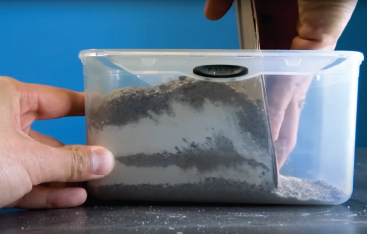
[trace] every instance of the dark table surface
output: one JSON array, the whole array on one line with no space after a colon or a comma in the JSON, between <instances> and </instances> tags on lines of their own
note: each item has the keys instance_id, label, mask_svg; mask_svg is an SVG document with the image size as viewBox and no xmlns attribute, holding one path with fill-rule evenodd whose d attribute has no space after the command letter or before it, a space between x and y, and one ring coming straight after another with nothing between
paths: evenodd
<instances>
[{"instance_id":1,"label":"dark table surface","mask_svg":"<svg viewBox=\"0 0 367 234\"><path fill-rule=\"evenodd\" d=\"M281 233L346 233L350 234L359 233L367 233L367 150L358 152L355 167L355 186L352 198L343 205L335 206L215 206L198 206L149 205L89 206L70 209L29 211L21 210L9 210L0 212L0 233L68 233L172 233L176 234L187 233L270 233L274 234Z\"/></svg>"}]
</instances>

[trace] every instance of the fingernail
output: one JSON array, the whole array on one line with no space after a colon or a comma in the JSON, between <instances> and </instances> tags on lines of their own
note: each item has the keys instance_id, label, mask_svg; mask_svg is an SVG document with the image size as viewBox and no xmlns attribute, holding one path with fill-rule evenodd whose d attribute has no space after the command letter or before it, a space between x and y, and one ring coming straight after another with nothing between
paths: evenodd
<instances>
[{"instance_id":1,"label":"fingernail","mask_svg":"<svg viewBox=\"0 0 367 234\"><path fill-rule=\"evenodd\" d=\"M114 165L114 158L111 152L103 148L97 147L99 148L94 148L92 151L92 166L93 174L96 175L106 175L110 173Z\"/></svg>"}]
</instances>

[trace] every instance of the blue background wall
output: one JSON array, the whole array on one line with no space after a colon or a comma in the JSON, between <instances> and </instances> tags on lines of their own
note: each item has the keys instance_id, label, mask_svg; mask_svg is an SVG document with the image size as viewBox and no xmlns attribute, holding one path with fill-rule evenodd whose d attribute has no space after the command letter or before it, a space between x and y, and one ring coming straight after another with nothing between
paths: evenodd
<instances>
[{"instance_id":1,"label":"blue background wall","mask_svg":"<svg viewBox=\"0 0 367 234\"><path fill-rule=\"evenodd\" d=\"M79 50L94 48L219 48L238 49L237 28L234 7L222 20L213 22L206 19L203 14L204 0L180 0L170 1L164 0L154 1L150 0L90 1L77 0L71 1L32 1L2 0L0 4L0 74L10 76L26 82L38 83L67 88L79 91L83 91L83 82L82 69L78 56ZM84 119L81 117L35 122L34 129L57 138L66 144L85 144L85 132ZM360 1L352 19L341 39L337 49L348 50L357 50L367 53L367 30L363 29L367 24L367 1ZM360 81L357 146L362 147L367 147L367 69L363 64Z\"/></svg>"}]
</instances>

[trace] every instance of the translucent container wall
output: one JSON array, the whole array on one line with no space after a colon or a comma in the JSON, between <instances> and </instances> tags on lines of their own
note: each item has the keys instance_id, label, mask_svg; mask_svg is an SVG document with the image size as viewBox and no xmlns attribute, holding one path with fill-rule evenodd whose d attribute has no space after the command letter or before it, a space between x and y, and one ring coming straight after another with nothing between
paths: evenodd
<instances>
[{"instance_id":1,"label":"translucent container wall","mask_svg":"<svg viewBox=\"0 0 367 234\"><path fill-rule=\"evenodd\" d=\"M88 144L101 145L111 150L116 158L116 165L111 174L101 179L89 182L89 191L99 199L180 202L202 202L272 204L340 204L349 199L352 194L359 68L364 56L357 52L335 51L257 51L235 50L87 50L80 53L85 79L87 136Z\"/></svg>"}]
</instances>

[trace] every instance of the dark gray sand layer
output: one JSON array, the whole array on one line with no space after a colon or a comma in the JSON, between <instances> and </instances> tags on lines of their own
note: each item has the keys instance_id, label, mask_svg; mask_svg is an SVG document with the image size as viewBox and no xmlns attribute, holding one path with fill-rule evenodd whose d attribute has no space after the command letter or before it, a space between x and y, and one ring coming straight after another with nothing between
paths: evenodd
<instances>
[{"instance_id":1,"label":"dark gray sand layer","mask_svg":"<svg viewBox=\"0 0 367 234\"><path fill-rule=\"evenodd\" d=\"M250 133L256 143L265 148L269 147L269 141L270 134L268 126L267 116L265 113L265 103L261 100L253 100L248 97L245 92L245 88L246 82L237 82L221 83L205 81L201 81L190 78L182 77L178 80L176 80L154 87L145 88L139 87L132 87L116 90L109 95L88 113L89 127L96 130L102 130L104 126L112 125L117 126L122 126L133 123L137 123L141 118L150 118L154 119L155 116L167 113L173 115L171 103L176 102L186 104L200 111L207 100L213 103L219 103L240 108L243 111L238 111L237 115L240 122L240 126L243 132Z\"/></svg>"},{"instance_id":2,"label":"dark gray sand layer","mask_svg":"<svg viewBox=\"0 0 367 234\"><path fill-rule=\"evenodd\" d=\"M241 156L236 152L229 152L224 155L220 152L219 154L216 152L198 150L197 152L194 152L180 155L168 153L158 153L150 155L143 154L135 155L127 157L118 157L117 160L123 164L127 166L142 167L163 167L176 166L181 169L186 170L194 168L201 172L208 172L216 170L219 167L230 167L234 168L243 164L246 164L255 167L260 167L267 171L269 170L265 165L258 162L252 159L248 159Z\"/></svg>"},{"instance_id":3,"label":"dark gray sand layer","mask_svg":"<svg viewBox=\"0 0 367 234\"><path fill-rule=\"evenodd\" d=\"M117 154L116 160L127 166L144 168L151 167L160 167L176 166L184 170L195 168L200 172L208 172L217 170L220 167L228 168L229 167L234 168L242 164L246 164L255 167L259 167L268 172L270 169L262 163L257 161L246 155L241 154L235 150L231 141L225 137L221 136L216 136L207 138L205 143L196 144L195 142L188 142L185 147L176 148L176 152L174 153L165 152L146 155L142 153L128 156L119 157Z\"/></svg>"},{"instance_id":4,"label":"dark gray sand layer","mask_svg":"<svg viewBox=\"0 0 367 234\"><path fill-rule=\"evenodd\" d=\"M151 185L147 184L137 185L125 185L119 184L94 187L90 187L90 191L98 198L107 200L146 201L187 202L240 203L273 204L335 204L340 202L347 197L341 190L322 181L303 180L291 177L280 177L280 187L271 192L258 190L256 187L249 187L245 183L217 178L208 179L202 182L193 184L163 185Z\"/></svg>"}]
</instances>

